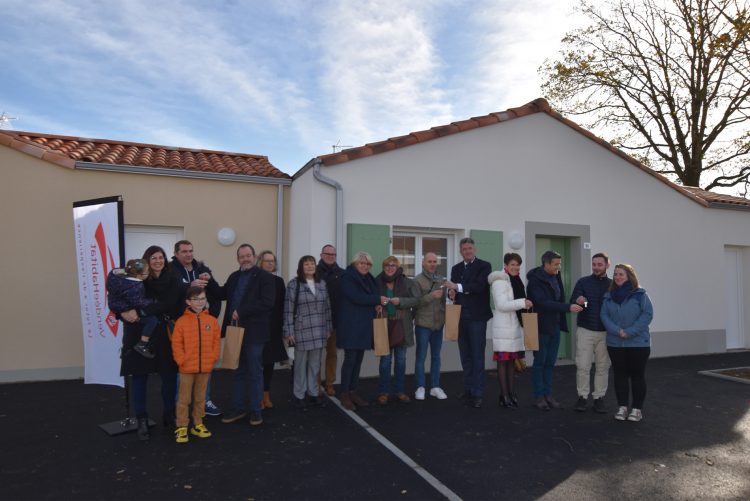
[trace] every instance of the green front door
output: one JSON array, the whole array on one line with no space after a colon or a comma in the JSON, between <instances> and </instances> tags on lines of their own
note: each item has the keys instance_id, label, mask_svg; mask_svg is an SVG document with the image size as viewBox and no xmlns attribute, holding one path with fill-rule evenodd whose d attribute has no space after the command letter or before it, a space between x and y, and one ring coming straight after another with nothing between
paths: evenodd
<instances>
[{"instance_id":1,"label":"green front door","mask_svg":"<svg viewBox=\"0 0 750 501\"><path fill-rule=\"evenodd\" d=\"M536 259L534 266L541 266L541 255L548 250L552 250L560 254L562 258L561 271L560 271L566 296L563 299L566 303L572 290L571 276L570 271L571 242L569 238L561 237L536 236ZM561 332L561 336L560 347L558 355L558 359L572 359L572 346L570 333ZM571 315L569 312L566 316L568 328L572 330L572 322Z\"/></svg>"}]
</instances>

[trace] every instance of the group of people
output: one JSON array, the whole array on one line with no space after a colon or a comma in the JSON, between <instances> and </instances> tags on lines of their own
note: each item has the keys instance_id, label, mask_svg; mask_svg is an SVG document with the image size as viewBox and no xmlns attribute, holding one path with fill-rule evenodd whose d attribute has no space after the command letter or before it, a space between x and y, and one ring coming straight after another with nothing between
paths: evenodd
<instances>
[{"instance_id":1,"label":"group of people","mask_svg":"<svg viewBox=\"0 0 750 501\"><path fill-rule=\"evenodd\" d=\"M337 350L344 351L337 392L342 406L352 411L371 403L357 391L364 352L373 348L373 318L387 318L388 351L380 356L377 404L408 403L412 397L405 390L406 349L416 344L414 399L448 398L440 383L441 350L447 301L461 306L457 337L465 389L460 398L471 407L483 406L486 340L490 335L500 390L498 405L512 410L519 405L513 382L516 363L525 356L522 311L534 310L538 320L538 349L534 351L533 373L534 405L544 411L562 407L553 396L553 375L562 331L568 331L566 312L578 313L576 352L578 398L574 410L586 411L591 393L595 412L607 412L604 402L611 360L618 403L617 420L640 421L646 391L645 368L650 352L649 324L653 315L652 306L631 265L615 265L613 279L608 278L609 259L603 252L592 257L592 275L579 279L568 301L560 275L561 256L552 250L543 253L541 266L528 270L526 287L520 277L521 257L515 253L505 254L503 270L492 272L490 264L476 257L474 241L466 237L459 242L462 261L452 267L449 279L437 275L438 256L431 252L423 255L422 272L412 279L405 276L396 256L385 258L380 274L372 275L373 260L367 252L357 252L346 270L338 267L334 245L323 246L319 261L309 254L299 259L296 274L287 284L275 274L277 265L275 254L265 250L258 257L250 244L241 244L237 250L238 269L220 286L207 266L193 258L193 245L185 239L176 243L170 264L163 248L151 245L140 260L131 261L113 282L110 305L124 324L121 374L131 377L132 396L140 440L149 439L146 393L148 375L156 373L161 377L164 426L175 426L175 441L187 443L189 434L202 439L212 435L203 422L204 415L222 415L211 399L211 373L220 356L220 340L229 324L244 328L239 364L233 375L232 408L223 414L222 422L232 423L248 417L252 426L263 424L262 410L273 408L269 389L275 364L287 359L287 347L294 347L293 380L294 405L300 408L322 405L321 394L336 395ZM428 394L425 366L428 348L430 352L430 382ZM217 324L222 300L227 302L222 325ZM594 391L590 391L591 363L595 363ZM191 400L193 427L188 430Z\"/></svg>"}]
</instances>

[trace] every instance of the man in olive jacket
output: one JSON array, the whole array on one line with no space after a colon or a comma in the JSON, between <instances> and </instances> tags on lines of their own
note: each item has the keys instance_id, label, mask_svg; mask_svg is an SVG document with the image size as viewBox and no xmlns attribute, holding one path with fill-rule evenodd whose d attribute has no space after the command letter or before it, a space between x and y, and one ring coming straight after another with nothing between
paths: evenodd
<instances>
[{"instance_id":1,"label":"man in olive jacket","mask_svg":"<svg viewBox=\"0 0 750 501\"><path fill-rule=\"evenodd\" d=\"M415 400L425 400L425 362L428 346L431 354L430 372L431 382L430 395L441 400L446 399L446 395L440 386L441 351L445 311L444 277L439 276L435 273L438 265L438 256L434 253L429 252L424 255L422 263L424 271L414 278L415 287L419 300L415 313L416 358L415 363L415 376L417 388L415 395Z\"/></svg>"}]
</instances>

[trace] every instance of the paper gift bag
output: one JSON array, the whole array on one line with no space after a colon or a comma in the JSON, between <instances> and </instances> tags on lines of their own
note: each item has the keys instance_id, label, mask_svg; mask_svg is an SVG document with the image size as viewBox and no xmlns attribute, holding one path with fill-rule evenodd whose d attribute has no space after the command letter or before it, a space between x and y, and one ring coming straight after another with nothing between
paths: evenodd
<instances>
[{"instance_id":1,"label":"paper gift bag","mask_svg":"<svg viewBox=\"0 0 750 501\"><path fill-rule=\"evenodd\" d=\"M390 355L390 345L388 333L388 321L386 317L379 316L373 320L373 340L375 355L378 356Z\"/></svg>"},{"instance_id":2,"label":"paper gift bag","mask_svg":"<svg viewBox=\"0 0 750 501\"><path fill-rule=\"evenodd\" d=\"M522 318L525 350L539 351L538 326L538 314L535 312L522 312Z\"/></svg>"},{"instance_id":3,"label":"paper gift bag","mask_svg":"<svg viewBox=\"0 0 750 501\"><path fill-rule=\"evenodd\" d=\"M227 325L224 346L220 368L229 369L236 369L238 368L244 332L244 328L236 325Z\"/></svg>"},{"instance_id":4,"label":"paper gift bag","mask_svg":"<svg viewBox=\"0 0 750 501\"><path fill-rule=\"evenodd\" d=\"M461 305L453 304L446 304L444 338L445 340L456 341L458 340L459 326L461 311Z\"/></svg>"}]
</instances>

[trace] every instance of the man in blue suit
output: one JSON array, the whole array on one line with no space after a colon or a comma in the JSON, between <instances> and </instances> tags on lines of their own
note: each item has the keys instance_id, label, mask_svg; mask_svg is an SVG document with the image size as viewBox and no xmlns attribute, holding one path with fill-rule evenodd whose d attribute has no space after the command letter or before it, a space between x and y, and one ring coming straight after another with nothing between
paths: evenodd
<instances>
[{"instance_id":1,"label":"man in blue suit","mask_svg":"<svg viewBox=\"0 0 750 501\"><path fill-rule=\"evenodd\" d=\"M481 407L483 394L487 321L492 317L490 305L488 276L491 272L491 264L476 257L474 240L470 238L463 238L460 242L460 251L463 261L452 267L450 280L445 284L449 291L449 297L461 306L458 343L461 361L464 374L464 392L461 397L465 400L466 404L477 408Z\"/></svg>"}]
</instances>

